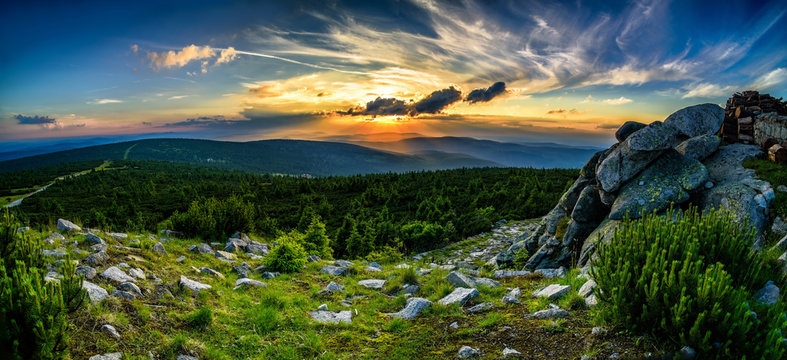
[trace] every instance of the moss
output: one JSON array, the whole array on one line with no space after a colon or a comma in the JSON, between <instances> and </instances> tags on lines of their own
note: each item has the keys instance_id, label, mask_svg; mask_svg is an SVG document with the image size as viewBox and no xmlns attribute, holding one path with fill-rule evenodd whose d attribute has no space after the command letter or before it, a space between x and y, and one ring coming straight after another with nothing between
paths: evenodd
<instances>
[{"instance_id":1,"label":"moss","mask_svg":"<svg viewBox=\"0 0 787 360\"><path fill-rule=\"evenodd\" d=\"M562 239L565 235L567 231L569 222L571 220L570 217L564 217L558 221L555 233L555 239Z\"/></svg>"}]
</instances>

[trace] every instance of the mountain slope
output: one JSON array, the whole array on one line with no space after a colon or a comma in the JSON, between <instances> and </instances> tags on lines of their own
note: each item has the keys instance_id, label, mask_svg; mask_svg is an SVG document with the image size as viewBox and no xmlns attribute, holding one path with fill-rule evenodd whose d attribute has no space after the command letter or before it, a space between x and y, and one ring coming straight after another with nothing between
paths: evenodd
<instances>
[{"instance_id":1,"label":"mountain slope","mask_svg":"<svg viewBox=\"0 0 787 360\"><path fill-rule=\"evenodd\" d=\"M460 153L480 159L496 162L504 166L521 167L552 168L574 168L581 167L598 149L583 147L574 147L557 144L545 143L508 143L463 137L415 137L397 141L385 142L353 142L359 145L384 150L412 154L419 154L434 151L449 153Z\"/></svg>"},{"instance_id":2,"label":"mountain slope","mask_svg":"<svg viewBox=\"0 0 787 360\"><path fill-rule=\"evenodd\" d=\"M102 159L118 159L159 160L214 166L231 169L265 173L308 174L319 176L443 169L465 167L500 166L500 164L466 155L431 151L421 155L398 154L345 143L293 140L267 140L241 143L190 139L148 139L75 149L0 162L0 172L23 170L69 162Z\"/></svg>"}]
</instances>

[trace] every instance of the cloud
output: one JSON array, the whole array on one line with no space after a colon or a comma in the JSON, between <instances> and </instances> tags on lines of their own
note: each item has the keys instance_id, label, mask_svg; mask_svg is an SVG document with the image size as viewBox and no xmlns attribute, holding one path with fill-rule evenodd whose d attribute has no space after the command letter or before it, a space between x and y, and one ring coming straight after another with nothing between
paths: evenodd
<instances>
[{"instance_id":1,"label":"cloud","mask_svg":"<svg viewBox=\"0 0 787 360\"><path fill-rule=\"evenodd\" d=\"M59 126L59 122L55 119L48 116L40 116L38 115L30 116L19 114L13 117L16 119L20 125L40 125L45 127L52 126Z\"/></svg>"},{"instance_id":2,"label":"cloud","mask_svg":"<svg viewBox=\"0 0 787 360\"><path fill-rule=\"evenodd\" d=\"M219 57L216 61L216 65L224 63L228 63L235 59L237 55L237 53L233 47L229 47L226 49L221 50L220 56Z\"/></svg>"},{"instance_id":3,"label":"cloud","mask_svg":"<svg viewBox=\"0 0 787 360\"><path fill-rule=\"evenodd\" d=\"M169 97L168 100L180 100L191 96L193 95L174 95Z\"/></svg>"},{"instance_id":4,"label":"cloud","mask_svg":"<svg viewBox=\"0 0 787 360\"><path fill-rule=\"evenodd\" d=\"M483 102L487 102L491 100L497 96L502 94L506 92L505 82L496 82L491 86L487 88L474 89L466 96L465 101L470 103Z\"/></svg>"},{"instance_id":5,"label":"cloud","mask_svg":"<svg viewBox=\"0 0 787 360\"><path fill-rule=\"evenodd\" d=\"M600 101L602 102L609 105L618 105L625 104L633 102L633 100L622 96L621 97L613 99L607 99Z\"/></svg>"},{"instance_id":6,"label":"cloud","mask_svg":"<svg viewBox=\"0 0 787 360\"><path fill-rule=\"evenodd\" d=\"M682 99L699 97L700 98L706 98L722 96L730 94L734 91L734 86L721 86L716 84L708 83L697 83L683 88L687 92L681 96Z\"/></svg>"},{"instance_id":7,"label":"cloud","mask_svg":"<svg viewBox=\"0 0 787 360\"><path fill-rule=\"evenodd\" d=\"M583 112L581 112L576 109L572 109L568 110L560 108L556 109L553 109L546 112L550 115L561 114L580 114Z\"/></svg>"},{"instance_id":8,"label":"cloud","mask_svg":"<svg viewBox=\"0 0 787 360\"><path fill-rule=\"evenodd\" d=\"M208 46L197 46L193 44L183 48L179 51L155 52L152 51L147 53L147 57L154 69L158 70L166 68L178 67L182 67L194 60L199 60L214 57L216 52Z\"/></svg>"},{"instance_id":9,"label":"cloud","mask_svg":"<svg viewBox=\"0 0 787 360\"><path fill-rule=\"evenodd\" d=\"M159 127L214 127L218 125L230 126L236 124L240 122L249 121L247 120L237 120L227 119L222 115L217 115L213 116L205 116L194 118L189 118L184 121L175 122L169 123L165 123Z\"/></svg>"},{"instance_id":10,"label":"cloud","mask_svg":"<svg viewBox=\"0 0 787 360\"><path fill-rule=\"evenodd\" d=\"M462 98L461 91L452 86L451 87L433 92L432 93L414 104L413 108L415 112L415 115L422 113L428 113L432 114L441 112L444 109L452 104L461 100Z\"/></svg>"},{"instance_id":11,"label":"cloud","mask_svg":"<svg viewBox=\"0 0 787 360\"><path fill-rule=\"evenodd\" d=\"M416 116L420 114L437 114L449 106L463 99L461 91L452 86L444 89L434 91L425 97L417 101L407 101L395 98L384 98L380 97L368 102L362 107L355 107L345 111L336 112L345 115L359 115L382 116L398 115L403 116Z\"/></svg>"},{"instance_id":12,"label":"cloud","mask_svg":"<svg viewBox=\"0 0 787 360\"><path fill-rule=\"evenodd\" d=\"M138 53L138 45L136 44L132 44L130 47L130 48L134 54L135 55L139 54Z\"/></svg>"},{"instance_id":13,"label":"cloud","mask_svg":"<svg viewBox=\"0 0 787 360\"><path fill-rule=\"evenodd\" d=\"M759 90L770 89L775 86L783 83L787 81L787 68L777 68L757 78L755 81L746 87Z\"/></svg>"},{"instance_id":14,"label":"cloud","mask_svg":"<svg viewBox=\"0 0 787 360\"><path fill-rule=\"evenodd\" d=\"M92 101L87 101L86 104L90 104L101 105L106 104L121 103L125 102L123 100L113 99L96 99Z\"/></svg>"}]
</instances>

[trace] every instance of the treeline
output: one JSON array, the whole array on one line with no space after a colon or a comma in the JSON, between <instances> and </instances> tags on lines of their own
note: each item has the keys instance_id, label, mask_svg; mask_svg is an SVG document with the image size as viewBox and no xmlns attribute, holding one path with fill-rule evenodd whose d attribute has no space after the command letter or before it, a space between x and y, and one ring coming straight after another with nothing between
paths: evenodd
<instances>
[{"instance_id":1,"label":"treeline","mask_svg":"<svg viewBox=\"0 0 787 360\"><path fill-rule=\"evenodd\" d=\"M324 224L335 256L359 257L375 251L392 250L407 252L420 252L487 230L499 219L524 219L544 215L578 174L577 169L481 168L304 179L296 177L254 174L165 162L124 160L112 162L116 170L96 172L58 182L47 190L25 200L18 210L21 218L31 225L54 224L59 217L68 218L87 226L119 231L154 231L165 227L208 239L221 239L238 230L273 236L292 230L306 231L315 220Z\"/></svg>"},{"instance_id":2,"label":"treeline","mask_svg":"<svg viewBox=\"0 0 787 360\"><path fill-rule=\"evenodd\" d=\"M45 185L58 177L89 169L95 168L102 164L102 160L75 162L46 167L33 170L29 170L13 172L0 173L0 197L5 196L27 193L29 187Z\"/></svg>"}]
</instances>

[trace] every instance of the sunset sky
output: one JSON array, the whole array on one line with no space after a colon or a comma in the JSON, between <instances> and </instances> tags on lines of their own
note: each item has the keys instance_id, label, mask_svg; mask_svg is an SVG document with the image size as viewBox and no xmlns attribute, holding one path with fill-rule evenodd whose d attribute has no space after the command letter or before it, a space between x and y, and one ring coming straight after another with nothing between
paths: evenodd
<instances>
[{"instance_id":1,"label":"sunset sky","mask_svg":"<svg viewBox=\"0 0 787 360\"><path fill-rule=\"evenodd\" d=\"M697 103L723 103L732 92L753 89L787 98L787 1L633 1L386 1L287 1L147 1L3 2L0 11L2 46L0 65L0 141L155 133L171 136L244 141L269 138L336 140L392 140L417 134L429 136L464 136L511 141L550 141L569 144L607 145L616 126L627 120L647 122L661 120L678 108Z\"/></svg>"}]
</instances>

